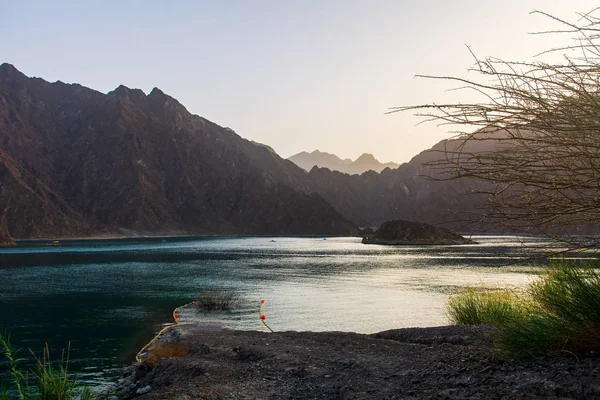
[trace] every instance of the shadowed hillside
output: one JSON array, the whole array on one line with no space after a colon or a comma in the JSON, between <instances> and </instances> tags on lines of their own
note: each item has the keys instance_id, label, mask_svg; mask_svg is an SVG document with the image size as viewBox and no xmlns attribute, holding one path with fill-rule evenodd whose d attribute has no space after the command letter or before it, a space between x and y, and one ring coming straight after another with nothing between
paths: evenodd
<instances>
[{"instance_id":1,"label":"shadowed hillside","mask_svg":"<svg viewBox=\"0 0 600 400\"><path fill-rule=\"evenodd\" d=\"M312 194L306 173L289 161L284 160L264 146L251 143L231 131L190 113L177 101L156 88L149 94L122 86L106 95L76 84L50 83L38 78L28 78L9 64L1 64L0 72L0 208L6 215L3 224L7 233L16 238L119 234L348 234L354 231L354 225L343 217L318 195Z\"/></svg>"}]
</instances>

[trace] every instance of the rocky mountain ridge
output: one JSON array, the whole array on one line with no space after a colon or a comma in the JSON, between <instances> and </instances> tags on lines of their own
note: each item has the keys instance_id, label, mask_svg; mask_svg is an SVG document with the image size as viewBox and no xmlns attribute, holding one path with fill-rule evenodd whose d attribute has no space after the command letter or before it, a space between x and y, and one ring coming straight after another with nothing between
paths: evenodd
<instances>
[{"instance_id":1,"label":"rocky mountain ridge","mask_svg":"<svg viewBox=\"0 0 600 400\"><path fill-rule=\"evenodd\" d=\"M306 173L292 163L282 159L263 146L254 144L204 118L191 114L176 100L155 87L147 96L140 90L121 86L106 95L77 84L50 83L38 78L28 78L10 64L1 64L0 69L0 209L4 214L2 229L14 238L59 237L82 237L105 233L179 234L349 234L356 228L320 196L311 191Z\"/></svg>"}]
</instances>

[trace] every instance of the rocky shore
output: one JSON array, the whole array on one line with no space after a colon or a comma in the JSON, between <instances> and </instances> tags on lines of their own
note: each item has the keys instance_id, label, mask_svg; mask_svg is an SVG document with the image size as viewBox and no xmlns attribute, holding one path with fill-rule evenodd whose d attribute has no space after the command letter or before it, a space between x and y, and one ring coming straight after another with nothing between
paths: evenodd
<instances>
[{"instance_id":1,"label":"rocky shore","mask_svg":"<svg viewBox=\"0 0 600 400\"><path fill-rule=\"evenodd\" d=\"M15 243L13 239L7 234L1 231L0 232L0 248L5 247L11 247L15 246Z\"/></svg>"},{"instance_id":2,"label":"rocky shore","mask_svg":"<svg viewBox=\"0 0 600 400\"><path fill-rule=\"evenodd\" d=\"M595 351L576 355L570 354L526 360L502 360L495 355L490 346L491 330L487 327L450 326L431 328L411 328L387 331L369 335L343 332L278 332L234 331L194 325L181 325L166 331L158 340L162 354L168 354L168 349L184 350L183 356L163 359L150 369L140 364L123 378L111 400L122 398L167 399L438 399L600 399L600 357Z\"/></svg>"}]
</instances>

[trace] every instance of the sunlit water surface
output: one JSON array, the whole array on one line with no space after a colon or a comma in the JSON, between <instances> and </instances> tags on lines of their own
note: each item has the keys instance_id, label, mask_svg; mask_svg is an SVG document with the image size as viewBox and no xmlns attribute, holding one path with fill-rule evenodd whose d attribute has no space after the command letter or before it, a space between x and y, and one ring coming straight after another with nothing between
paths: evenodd
<instances>
[{"instance_id":1,"label":"sunlit water surface","mask_svg":"<svg viewBox=\"0 0 600 400\"><path fill-rule=\"evenodd\" d=\"M242 300L229 312L198 313L190 319L200 323L216 323L235 329L265 330L258 318L259 300L266 299L264 311L273 330L352 331L367 333L410 326L434 326L446 324L445 305L450 292L465 285L522 286L536 275L531 262L516 262L538 255L548 243L541 239L504 236L476 236L479 244L458 246L392 246L362 245L359 238L208 238L81 241L61 242L59 246L43 246L33 241L22 247L0 250L0 329L11 332L15 345L40 351L46 341L56 351L71 342L70 367L88 382L98 384L115 376L123 365L130 363L139 349L161 328L172 321L171 313L174 308L190 301L206 289L234 289Z\"/></svg>"}]
</instances>

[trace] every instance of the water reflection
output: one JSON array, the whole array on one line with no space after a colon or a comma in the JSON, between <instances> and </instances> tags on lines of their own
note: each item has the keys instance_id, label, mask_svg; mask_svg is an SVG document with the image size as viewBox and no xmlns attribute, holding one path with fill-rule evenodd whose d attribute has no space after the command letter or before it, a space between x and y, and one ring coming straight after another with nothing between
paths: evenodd
<instances>
[{"instance_id":1,"label":"water reflection","mask_svg":"<svg viewBox=\"0 0 600 400\"><path fill-rule=\"evenodd\" d=\"M350 330L364 333L409 326L432 326L446 323L444 308L448 293L457 287L472 285L521 286L531 279L532 267L514 262L539 255L547 242L541 239L498 236L474 237L480 245L393 247L361 244L358 238L206 238L130 240L79 241L63 242L57 247L37 246L40 242L28 242L26 246L0 251L0 328L11 331L16 345L40 350L46 340L55 350L66 346L72 340L71 365L89 381L97 382L112 374L123 364L130 363L137 350L165 324L170 322L173 308L190 300L204 290L218 288L234 288L244 300L232 312L186 314L184 318L201 323L215 322L236 329L264 329L257 317L258 302L262 297L268 301L265 310L271 326L277 330Z\"/></svg>"}]
</instances>

